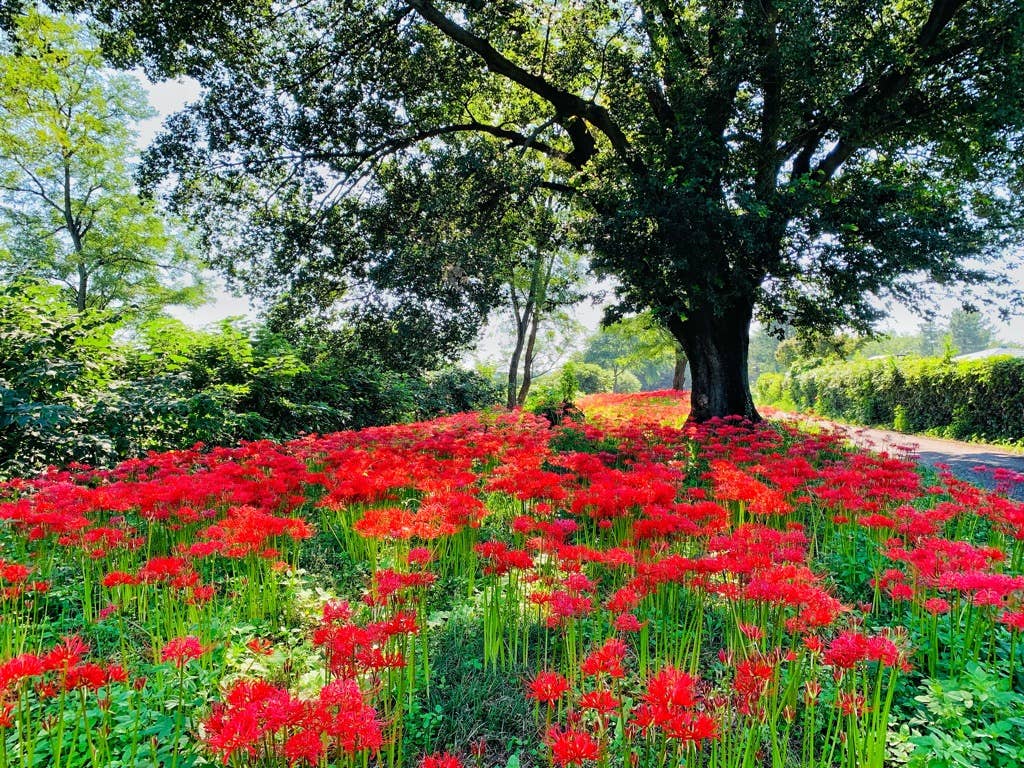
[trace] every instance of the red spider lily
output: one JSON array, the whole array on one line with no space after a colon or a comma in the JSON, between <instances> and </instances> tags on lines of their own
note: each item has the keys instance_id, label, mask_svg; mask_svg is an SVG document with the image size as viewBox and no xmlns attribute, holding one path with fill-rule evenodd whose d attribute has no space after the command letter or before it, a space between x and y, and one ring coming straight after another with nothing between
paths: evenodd
<instances>
[{"instance_id":1,"label":"red spider lily","mask_svg":"<svg viewBox=\"0 0 1024 768\"><path fill-rule=\"evenodd\" d=\"M600 748L598 742L588 733L583 731L553 727L547 732L546 742L551 750L553 762L560 766L580 766L589 761L597 761L600 756Z\"/></svg>"},{"instance_id":2,"label":"red spider lily","mask_svg":"<svg viewBox=\"0 0 1024 768\"><path fill-rule=\"evenodd\" d=\"M319 765L326 752L323 734L314 728L304 728L297 731L287 738L281 750L283 755L288 760L289 765L306 764L313 766Z\"/></svg>"},{"instance_id":3,"label":"red spider lily","mask_svg":"<svg viewBox=\"0 0 1024 768\"><path fill-rule=\"evenodd\" d=\"M622 702L609 691L604 689L586 692L580 697L579 702L580 708L586 710L593 710L599 714L606 715L616 710L620 707Z\"/></svg>"},{"instance_id":4,"label":"red spider lily","mask_svg":"<svg viewBox=\"0 0 1024 768\"><path fill-rule=\"evenodd\" d=\"M712 461L711 466L711 477L717 498L721 500L744 502L752 513L766 515L786 515L792 511L792 507L782 493L743 471L727 461Z\"/></svg>"},{"instance_id":5,"label":"red spider lily","mask_svg":"<svg viewBox=\"0 0 1024 768\"><path fill-rule=\"evenodd\" d=\"M0 664L0 691L11 689L23 682L42 675L47 671L47 667L42 657L32 653L24 653Z\"/></svg>"},{"instance_id":6,"label":"red spider lily","mask_svg":"<svg viewBox=\"0 0 1024 768\"><path fill-rule=\"evenodd\" d=\"M61 642L43 656L42 661L45 671L64 671L80 662L85 654L89 652L90 646L78 636L67 636Z\"/></svg>"},{"instance_id":7,"label":"red spider lily","mask_svg":"<svg viewBox=\"0 0 1024 768\"><path fill-rule=\"evenodd\" d=\"M735 667L735 675L733 686L737 700L737 708L742 714L749 715L757 710L758 705L775 675L776 667L771 661L763 657L756 657L736 662Z\"/></svg>"},{"instance_id":8,"label":"red spider lily","mask_svg":"<svg viewBox=\"0 0 1024 768\"><path fill-rule=\"evenodd\" d=\"M699 742L703 740L718 738L718 724L711 716L695 709L698 704L697 687L699 682L696 677L670 666L666 666L651 676L642 697L642 703L636 707L633 713L633 723L643 731L655 728L660 729L666 737L686 742Z\"/></svg>"},{"instance_id":9,"label":"red spider lily","mask_svg":"<svg viewBox=\"0 0 1024 768\"><path fill-rule=\"evenodd\" d=\"M541 703L551 704L560 700L569 689L569 682L565 677L554 671L545 670L537 673L536 677L528 684L529 691L527 696Z\"/></svg>"},{"instance_id":10,"label":"red spider lily","mask_svg":"<svg viewBox=\"0 0 1024 768\"><path fill-rule=\"evenodd\" d=\"M407 557L407 563L411 566L417 566L421 567L425 566L431 562L433 558L431 551L424 547L414 547L409 550Z\"/></svg>"},{"instance_id":11,"label":"red spider lily","mask_svg":"<svg viewBox=\"0 0 1024 768\"><path fill-rule=\"evenodd\" d=\"M616 616L614 622L615 629L620 632L628 633L639 632L644 626L634 614L630 613L623 613Z\"/></svg>"},{"instance_id":12,"label":"red spider lily","mask_svg":"<svg viewBox=\"0 0 1024 768\"><path fill-rule=\"evenodd\" d=\"M999 617L998 621L1009 629L1016 631L1024 631L1024 611L1006 611Z\"/></svg>"},{"instance_id":13,"label":"red spider lily","mask_svg":"<svg viewBox=\"0 0 1024 768\"><path fill-rule=\"evenodd\" d=\"M403 592L418 587L427 587L436 581L436 575L429 572L418 572L404 573L388 569L381 569L373 573L371 590L364 597L364 602L369 605L384 605L392 601L393 597L398 596Z\"/></svg>"},{"instance_id":14,"label":"red spider lily","mask_svg":"<svg viewBox=\"0 0 1024 768\"><path fill-rule=\"evenodd\" d=\"M923 608L929 613L933 615L938 615L948 613L950 609L950 603L942 598L935 597L925 600L922 604Z\"/></svg>"},{"instance_id":15,"label":"red spider lily","mask_svg":"<svg viewBox=\"0 0 1024 768\"><path fill-rule=\"evenodd\" d=\"M375 752L383 743L382 727L374 710L365 704L363 696L354 680L336 680L322 689L315 700L299 700L283 689L262 681L242 681L237 683L229 690L224 703L215 706L212 714L204 724L210 749L221 756L225 764L239 751L254 757L265 749L275 749L274 737L280 734L291 734L278 747L284 756L292 762L303 760L315 766L328 749L351 755L364 752Z\"/></svg>"},{"instance_id":16,"label":"red spider lily","mask_svg":"<svg viewBox=\"0 0 1024 768\"><path fill-rule=\"evenodd\" d=\"M862 716L867 710L867 705L865 697L859 694L847 692L840 692L837 697L836 704L843 714L856 717Z\"/></svg>"},{"instance_id":17,"label":"red spider lily","mask_svg":"<svg viewBox=\"0 0 1024 768\"><path fill-rule=\"evenodd\" d=\"M581 669L584 674L590 676L607 675L612 678L622 678L626 674L622 664L627 650L625 643L617 638L609 638L600 647L589 654L581 665Z\"/></svg>"},{"instance_id":18,"label":"red spider lily","mask_svg":"<svg viewBox=\"0 0 1024 768\"><path fill-rule=\"evenodd\" d=\"M840 601L819 555L838 543L871 563L870 572L842 578L856 595L868 583L903 605L877 605L870 622L907 620L928 641L928 664L942 664L934 628L950 629L950 667L970 659L974 649L958 649L963 621L977 621L977 645L994 661L1005 643L986 644L996 622L1015 634L1024 628L1024 581L1003 543L1024 539L1024 506L972 488L945 474L928 490L909 461L847 453L835 435L807 436L786 428L723 420L682 430L657 424L651 419L685 417L684 398L664 393L593 401L630 416L559 429L525 413L474 415L234 448L194 449L147 456L106 471L77 467L0 485L0 517L25 565L0 561L0 604L19 629L33 619L23 599L44 588L31 569L49 573L67 549L91 587L101 577L106 591L89 594L90 619L101 605L116 601L119 621L160 626L191 626L217 600L217 609L260 611L259 590L266 590L268 611L278 611L284 590L271 573L291 562L318 517L345 526L344 539L374 558L364 593L327 604L310 640L327 668L330 685L309 698L265 682L233 685L209 719L209 748L223 760L298 765L386 761L371 754L388 738L402 751L399 694L415 697L436 646L426 618L412 611L436 576L426 567L437 557L437 574L463 576L472 585L474 531L488 513L485 493L502 494L502 514L488 521L494 540L477 545L494 632L513 658L542 631L545 648L571 666L595 632L636 633L638 680L626 679L626 644L613 638L584 657L586 679L562 728L545 735L555 764L574 766L601 759L608 718L626 702L639 701L620 731L625 753L637 736L675 740L673 759L689 759L705 740L722 736L722 764L750 726L785 755L789 721L821 697L821 679L833 671L839 684L835 710L815 715L836 722L845 709L861 729L889 723L885 694L908 655L895 631L872 637L859 627L869 620ZM88 661L88 648L65 647L0 662L0 723L25 717L6 705L22 696L38 712L51 713L67 689L94 690L125 683L125 671ZM743 635L702 680L695 675L706 656L689 635L710 617ZM544 671L525 684L528 698L547 705L549 718L569 693L569 682L556 671ZM562 437L615 447L613 451L561 451ZM970 530L1001 546L942 538L952 530ZM762 524L734 525L737 504ZM862 697L881 689L876 712L866 712ZM37 647L37 636L16 639L12 647ZM248 650L261 655L272 648L252 639ZM769 643L800 651L757 652ZM706 487L689 487L707 465ZM693 675L663 664L667 658L694 670ZM374 707L397 718L382 724ZM115 714L119 697L103 695ZM955 608L949 622L931 619ZM835 741L849 737L839 724Z\"/></svg>"},{"instance_id":19,"label":"red spider lily","mask_svg":"<svg viewBox=\"0 0 1024 768\"><path fill-rule=\"evenodd\" d=\"M449 753L445 752L425 756L421 759L420 768L463 768L463 763L459 758Z\"/></svg>"},{"instance_id":20,"label":"red spider lily","mask_svg":"<svg viewBox=\"0 0 1024 768\"><path fill-rule=\"evenodd\" d=\"M129 573L118 571L113 571L105 575L102 581L104 587L111 588L122 586L134 586L141 583L141 579Z\"/></svg>"},{"instance_id":21,"label":"red spider lily","mask_svg":"<svg viewBox=\"0 0 1024 768\"><path fill-rule=\"evenodd\" d=\"M260 655L269 655L273 653L273 647L268 639L255 637L251 639L246 643L246 647L255 654Z\"/></svg>"},{"instance_id":22,"label":"red spider lily","mask_svg":"<svg viewBox=\"0 0 1024 768\"><path fill-rule=\"evenodd\" d=\"M658 709L671 710L677 708L688 708L694 706L696 702L696 687L697 679L689 674L670 666L666 666L650 677L647 684L647 688L642 698L645 703Z\"/></svg>"},{"instance_id":23,"label":"red spider lily","mask_svg":"<svg viewBox=\"0 0 1024 768\"><path fill-rule=\"evenodd\" d=\"M169 640L163 647L161 654L161 661L172 662L177 666L182 667L189 661L199 658L209 650L203 645L198 637L192 636L183 636Z\"/></svg>"},{"instance_id":24,"label":"red spider lily","mask_svg":"<svg viewBox=\"0 0 1024 768\"><path fill-rule=\"evenodd\" d=\"M824 653L824 663L839 669L851 669L859 663L870 661L876 661L887 667L898 666L903 660L902 654L894 642L883 636L868 636L852 630L844 630L833 640Z\"/></svg>"},{"instance_id":25,"label":"red spider lily","mask_svg":"<svg viewBox=\"0 0 1024 768\"><path fill-rule=\"evenodd\" d=\"M504 542L494 541L477 544L474 548L478 555L488 563L484 567L484 573L490 575L498 575L506 573L514 569L524 570L533 567L533 560L527 552L519 550L511 550Z\"/></svg>"}]
</instances>

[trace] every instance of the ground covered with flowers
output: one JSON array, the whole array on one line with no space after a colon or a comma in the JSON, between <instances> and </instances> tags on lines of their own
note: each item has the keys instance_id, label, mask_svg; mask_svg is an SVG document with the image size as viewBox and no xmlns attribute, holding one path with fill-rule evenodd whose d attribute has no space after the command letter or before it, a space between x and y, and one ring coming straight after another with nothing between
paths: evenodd
<instances>
[{"instance_id":1,"label":"ground covered with flowers","mask_svg":"<svg viewBox=\"0 0 1024 768\"><path fill-rule=\"evenodd\" d=\"M722 423L684 428L687 400L676 392L593 397L579 404L588 418L555 426L529 413L475 413L420 423L230 448L159 453L103 471L79 467L0 485L0 766L424 766L683 766L747 767L1016 766L1024 762L1024 678L1019 663L1024 616L1024 505L941 473L928 476L907 460L852 451L835 435L802 433L779 424Z\"/></svg>"}]
</instances>

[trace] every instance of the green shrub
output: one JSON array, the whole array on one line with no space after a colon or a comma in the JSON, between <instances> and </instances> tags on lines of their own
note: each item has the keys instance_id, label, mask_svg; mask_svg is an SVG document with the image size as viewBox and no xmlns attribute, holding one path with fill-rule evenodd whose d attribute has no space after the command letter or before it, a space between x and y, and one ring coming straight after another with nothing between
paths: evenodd
<instances>
[{"instance_id":1,"label":"green shrub","mask_svg":"<svg viewBox=\"0 0 1024 768\"><path fill-rule=\"evenodd\" d=\"M1001 766L1018 766L1024 763L1024 745L1020 738L1024 724L1024 697L1009 686L1003 672L972 663L961 676L947 680L926 679L922 684L922 693L914 698L919 707L910 720L909 734L901 734L913 747L905 764L913 768L985 768Z\"/></svg>"},{"instance_id":2,"label":"green shrub","mask_svg":"<svg viewBox=\"0 0 1024 768\"><path fill-rule=\"evenodd\" d=\"M54 286L22 281L0 290L0 478L34 474L49 466L78 461L100 466L147 452L189 447L195 444L230 445L243 440L276 439L420 419L489 407L499 400L498 388L482 375L453 368L426 375L392 371L353 362L345 351L325 344L314 348L298 347L262 327L228 321L211 330L194 330L166 316L126 330L115 312L76 312Z\"/></svg>"},{"instance_id":3,"label":"green shrub","mask_svg":"<svg viewBox=\"0 0 1024 768\"><path fill-rule=\"evenodd\" d=\"M912 432L913 428L906 409L902 404L897 404L894 408L893 428L897 431L902 432Z\"/></svg>"},{"instance_id":4,"label":"green shrub","mask_svg":"<svg viewBox=\"0 0 1024 768\"><path fill-rule=\"evenodd\" d=\"M632 373L628 371L621 371L618 376L613 390L618 393L635 393L641 391L642 386L640 380Z\"/></svg>"},{"instance_id":5,"label":"green shrub","mask_svg":"<svg viewBox=\"0 0 1024 768\"><path fill-rule=\"evenodd\" d=\"M564 367L564 371L568 372L575 378L576 386L581 393L588 394L612 392L614 380L612 372L594 363L578 362L570 362Z\"/></svg>"},{"instance_id":6,"label":"green shrub","mask_svg":"<svg viewBox=\"0 0 1024 768\"><path fill-rule=\"evenodd\" d=\"M759 402L771 404L779 404L783 400L785 388L785 376L780 373L764 373L755 381L755 396Z\"/></svg>"},{"instance_id":7,"label":"green shrub","mask_svg":"<svg viewBox=\"0 0 1024 768\"><path fill-rule=\"evenodd\" d=\"M785 375L763 374L754 387L760 402L770 405L794 404L797 408L848 421L871 425L895 426L902 431L925 431L956 438L1015 442L1024 441L1024 360L1008 356L957 362L941 358L922 358L871 360L827 364L804 370L795 370Z\"/></svg>"},{"instance_id":8,"label":"green shrub","mask_svg":"<svg viewBox=\"0 0 1024 768\"><path fill-rule=\"evenodd\" d=\"M414 399L416 404L417 418L425 420L444 414L481 410L494 406L501 402L503 393L500 385L476 372L457 368L449 368L438 372L427 374L421 381Z\"/></svg>"}]
</instances>

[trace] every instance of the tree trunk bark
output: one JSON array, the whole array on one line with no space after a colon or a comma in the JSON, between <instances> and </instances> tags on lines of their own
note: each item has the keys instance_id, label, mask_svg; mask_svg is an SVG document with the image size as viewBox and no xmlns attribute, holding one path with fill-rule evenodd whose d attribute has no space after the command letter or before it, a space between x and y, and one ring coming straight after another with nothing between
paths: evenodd
<instances>
[{"instance_id":1,"label":"tree trunk bark","mask_svg":"<svg viewBox=\"0 0 1024 768\"><path fill-rule=\"evenodd\" d=\"M683 349L678 347L675 351L675 365L673 374L672 389L677 390L685 390L685 380L688 361Z\"/></svg>"},{"instance_id":2,"label":"tree trunk bark","mask_svg":"<svg viewBox=\"0 0 1024 768\"><path fill-rule=\"evenodd\" d=\"M79 313L86 311L87 306L88 276L88 271L83 263L79 262L77 266L78 276L78 288L76 292L76 307Z\"/></svg>"},{"instance_id":3,"label":"tree trunk bark","mask_svg":"<svg viewBox=\"0 0 1024 768\"><path fill-rule=\"evenodd\" d=\"M516 395L518 387L518 375L519 361L522 349L522 342L521 337L517 337L516 347L514 348L508 371L506 395L506 407L510 410L514 409L516 404Z\"/></svg>"},{"instance_id":4,"label":"tree trunk bark","mask_svg":"<svg viewBox=\"0 0 1024 768\"><path fill-rule=\"evenodd\" d=\"M531 322L530 332L524 355L522 386L519 392L517 400L517 404L522 406L525 402L532 384L532 368L534 360L535 350L535 345L537 336L540 317L539 313L535 309Z\"/></svg>"},{"instance_id":5,"label":"tree trunk bark","mask_svg":"<svg viewBox=\"0 0 1024 768\"><path fill-rule=\"evenodd\" d=\"M534 303L532 297L528 299L521 313L514 286L510 286L509 290L514 312L516 331L516 339L509 366L508 373L506 395L506 406L510 411L517 406L517 391L519 386L518 375L519 366L531 320L534 314Z\"/></svg>"},{"instance_id":6,"label":"tree trunk bark","mask_svg":"<svg viewBox=\"0 0 1024 768\"><path fill-rule=\"evenodd\" d=\"M681 345L689 362L692 380L690 422L700 423L716 417L739 416L754 422L762 420L754 406L749 388L748 367L749 328L753 313L753 300L737 299L725 307L699 307L692 310L689 316L674 323L671 330Z\"/></svg>"}]
</instances>

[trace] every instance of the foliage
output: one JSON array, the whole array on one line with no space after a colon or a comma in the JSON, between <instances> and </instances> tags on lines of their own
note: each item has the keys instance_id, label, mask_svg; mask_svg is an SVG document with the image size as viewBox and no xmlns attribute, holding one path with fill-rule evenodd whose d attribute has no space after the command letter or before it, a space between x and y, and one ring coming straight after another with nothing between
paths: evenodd
<instances>
[{"instance_id":1,"label":"foliage","mask_svg":"<svg viewBox=\"0 0 1024 768\"><path fill-rule=\"evenodd\" d=\"M583 259L568 225L569 214L550 191L539 187L539 180L536 188L514 198L519 203L506 208L507 236L501 244L503 260L499 266L504 304L501 313L512 329L512 344L507 361L506 407L513 408L525 402L539 368L551 362L544 360L553 350L557 356L565 352L559 337L577 326L570 309L588 296L583 285L585 272Z\"/></svg>"},{"instance_id":2,"label":"foliage","mask_svg":"<svg viewBox=\"0 0 1024 768\"><path fill-rule=\"evenodd\" d=\"M416 405L415 418L419 420L433 419L441 415L483 410L497 405L501 400L501 388L491 380L476 372L452 367L438 372L429 373L419 380L415 400Z\"/></svg>"},{"instance_id":3,"label":"foliage","mask_svg":"<svg viewBox=\"0 0 1024 768\"><path fill-rule=\"evenodd\" d=\"M152 200L140 198L132 184L135 132L137 121L153 116L138 79L106 70L96 40L72 21L31 10L20 18L12 34L0 44L0 223L8 254L0 254L0 277L42 277L61 286L69 302L79 310L117 308L123 313L152 314L167 305L202 301L204 291L196 281L197 260L190 250L187 234L159 212Z\"/></svg>"},{"instance_id":4,"label":"foliage","mask_svg":"<svg viewBox=\"0 0 1024 768\"><path fill-rule=\"evenodd\" d=\"M909 739L915 747L906 765L919 768L993 768L1019 765L1024 759L1024 748L1018 736L1024 726L1024 695L1009 687L1005 676L982 665L970 664L963 674L953 679L923 681L920 695L914 697L919 706L918 711L909 721L909 728L915 735Z\"/></svg>"},{"instance_id":5,"label":"foliage","mask_svg":"<svg viewBox=\"0 0 1024 768\"><path fill-rule=\"evenodd\" d=\"M756 384L759 401L767 404L793 403L797 408L862 424L892 426L898 420L908 431L936 433L951 438L1013 442L1021 440L1024 430L1024 360L1011 357L995 357L982 360L954 362L944 358L916 358L836 362L785 374L763 374Z\"/></svg>"},{"instance_id":6,"label":"foliage","mask_svg":"<svg viewBox=\"0 0 1024 768\"><path fill-rule=\"evenodd\" d=\"M776 353L782 340L787 336L786 331L782 333L783 339L778 338L761 328L757 328L751 335L748 358L748 367L750 380L756 382L762 373L777 373L785 369L778 359Z\"/></svg>"},{"instance_id":7,"label":"foliage","mask_svg":"<svg viewBox=\"0 0 1024 768\"><path fill-rule=\"evenodd\" d=\"M574 361L566 364L564 368L574 379L578 390L585 394L612 392L615 385L614 376L612 372L595 363Z\"/></svg>"},{"instance_id":8,"label":"foliage","mask_svg":"<svg viewBox=\"0 0 1024 768\"><path fill-rule=\"evenodd\" d=\"M33 282L17 281L0 288L0 468L0 476L33 473L54 462L80 461L105 462L116 453L108 436L91 432L86 425L90 406L121 361L112 350L112 327L108 313L96 310L79 313L69 306L55 286Z\"/></svg>"},{"instance_id":9,"label":"foliage","mask_svg":"<svg viewBox=\"0 0 1024 768\"><path fill-rule=\"evenodd\" d=\"M637 391L641 388L650 390L667 388L672 385L677 356L682 354L674 338L647 313L619 320L602 328L589 339L582 355L583 362L600 365L613 374L613 392ZM631 381L624 385L618 380L626 373L637 379L637 385Z\"/></svg>"},{"instance_id":10,"label":"foliage","mask_svg":"<svg viewBox=\"0 0 1024 768\"><path fill-rule=\"evenodd\" d=\"M991 324L977 311L970 312L959 309L953 312L949 322L949 329L950 341L960 355L981 351L993 346L996 342L996 336Z\"/></svg>"},{"instance_id":11,"label":"foliage","mask_svg":"<svg viewBox=\"0 0 1024 768\"><path fill-rule=\"evenodd\" d=\"M284 286L303 274L343 275L392 257L383 244L420 249L421 235L374 241L367 222L407 224L388 203L395 167L415 176L435 167L471 190L458 199L479 199L478 216L537 182L571 199L595 269L619 278L619 312L651 310L684 347L693 371L695 420L733 412L754 416L746 374L749 325L755 310L770 325L867 330L879 318L875 296L913 303L928 301L933 283L965 289L998 275L976 265L1011 253L1020 239L1020 135L1024 123L1023 30L1014 0L814 3L807 0L698 6L681 13L672 3L467 3L421 0L304 3L279 10L269 2L221 3L213 14L197 1L155 5L138 0L79 0L111 29L109 50L121 61L142 62L155 74L189 73L205 87L203 100L175 119L151 156L153 173L178 180L175 198L212 229L241 235L213 243L214 258L236 242L261 269L269 252L271 281ZM446 209L442 192L431 227L462 243L464 208Z\"/></svg>"},{"instance_id":12,"label":"foliage","mask_svg":"<svg viewBox=\"0 0 1024 768\"><path fill-rule=\"evenodd\" d=\"M450 369L423 376L396 373L348 359L344 350L297 347L264 327L225 322L213 330L191 330L175 319L155 318L127 331L109 311L90 310L80 313L66 303L55 285L19 282L0 291L0 476L34 473L49 465L77 461L104 466L117 459L199 443L218 445L434 417L440 414L484 408L498 402L495 386L478 374Z\"/></svg>"}]
</instances>

